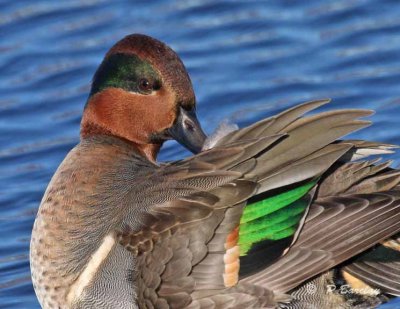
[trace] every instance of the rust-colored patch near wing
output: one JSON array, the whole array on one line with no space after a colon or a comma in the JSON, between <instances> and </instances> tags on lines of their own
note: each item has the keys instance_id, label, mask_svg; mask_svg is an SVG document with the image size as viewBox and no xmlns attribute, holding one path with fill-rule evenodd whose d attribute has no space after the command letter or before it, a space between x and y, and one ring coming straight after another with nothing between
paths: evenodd
<instances>
[{"instance_id":1,"label":"rust-colored patch near wing","mask_svg":"<svg viewBox=\"0 0 400 309\"><path fill-rule=\"evenodd\" d=\"M239 230L237 226L229 235L228 234L225 244L226 253L224 254L225 271L223 275L225 287L231 287L237 284L239 277L240 262L239 259L240 253L239 246L237 245L239 237Z\"/></svg>"}]
</instances>

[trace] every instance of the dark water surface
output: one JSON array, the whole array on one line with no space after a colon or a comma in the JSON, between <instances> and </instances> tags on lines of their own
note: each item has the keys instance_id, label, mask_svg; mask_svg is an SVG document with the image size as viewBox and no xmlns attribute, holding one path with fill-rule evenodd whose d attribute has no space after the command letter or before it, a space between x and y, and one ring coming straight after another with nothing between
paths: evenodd
<instances>
[{"instance_id":1,"label":"dark water surface","mask_svg":"<svg viewBox=\"0 0 400 309\"><path fill-rule=\"evenodd\" d=\"M372 118L374 126L356 133L352 137L400 144L400 1L366 0L308 1L129 1L8 1L0 0L0 275L0 308L39 308L31 283L28 258L29 241L35 214L46 186L58 165L66 154L78 141L80 119L92 76L107 49L117 40L128 34L136 32L149 34L166 42L180 54L189 71L197 94L199 119L210 133L222 119L229 118L243 126L305 100L329 97L334 99L329 108L370 108L378 111ZM172 142L165 145L160 160L179 159L184 153L181 147ZM397 167L400 162L400 153L388 156Z\"/></svg>"}]
</instances>

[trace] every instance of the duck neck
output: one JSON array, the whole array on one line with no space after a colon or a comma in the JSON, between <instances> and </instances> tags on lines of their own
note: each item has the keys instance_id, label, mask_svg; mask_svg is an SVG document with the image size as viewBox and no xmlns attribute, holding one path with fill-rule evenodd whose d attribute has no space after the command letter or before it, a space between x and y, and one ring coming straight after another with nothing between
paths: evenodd
<instances>
[{"instance_id":1,"label":"duck neck","mask_svg":"<svg viewBox=\"0 0 400 309\"><path fill-rule=\"evenodd\" d=\"M162 145L162 143L138 143L134 141L131 141L117 135L112 131L94 123L89 122L83 117L81 125L81 130L80 135L82 140L104 136L112 137L122 141L126 143L137 153L151 162L155 163L157 159L157 156Z\"/></svg>"},{"instance_id":2,"label":"duck neck","mask_svg":"<svg viewBox=\"0 0 400 309\"><path fill-rule=\"evenodd\" d=\"M154 163L156 162L157 156L159 151L161 147L161 144L134 144L133 142L133 146L137 152L139 152L142 156L146 158L150 161Z\"/></svg>"}]
</instances>

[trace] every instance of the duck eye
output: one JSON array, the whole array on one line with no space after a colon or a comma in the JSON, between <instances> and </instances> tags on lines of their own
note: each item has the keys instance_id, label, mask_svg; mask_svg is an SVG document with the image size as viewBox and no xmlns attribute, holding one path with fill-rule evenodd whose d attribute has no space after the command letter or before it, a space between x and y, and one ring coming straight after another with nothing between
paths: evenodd
<instances>
[{"instance_id":1,"label":"duck eye","mask_svg":"<svg viewBox=\"0 0 400 309\"><path fill-rule=\"evenodd\" d=\"M140 91L147 93L148 93L153 90L153 85L146 79L141 79L139 82L138 86Z\"/></svg>"}]
</instances>

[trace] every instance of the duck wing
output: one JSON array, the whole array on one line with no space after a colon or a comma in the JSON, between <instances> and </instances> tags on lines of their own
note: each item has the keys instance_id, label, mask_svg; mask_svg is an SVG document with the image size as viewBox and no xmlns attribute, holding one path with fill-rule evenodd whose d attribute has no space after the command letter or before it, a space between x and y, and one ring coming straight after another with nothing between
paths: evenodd
<instances>
[{"instance_id":1,"label":"duck wing","mask_svg":"<svg viewBox=\"0 0 400 309\"><path fill-rule=\"evenodd\" d=\"M181 308L189 304L204 307L210 300L231 307L242 306L245 300L247 307L259 307L281 301L268 288L254 289L255 280L250 284L238 278L252 277L252 273L268 266L285 253L296 238L304 222L319 177L340 158L354 146L350 143L332 143L338 138L371 123L357 118L369 115L371 111L353 110L343 110L323 113L301 118L302 114L323 105L328 101L316 101L301 105L244 129L233 132L218 143L216 147L190 158L163 166L151 175L146 175L148 186L134 192L136 201L151 195L156 198L141 210L133 209L134 214L127 214L123 224L127 227L118 234L120 243L136 255L140 272L139 299L159 307L168 305L172 308ZM327 201L320 206L329 214L330 204L336 205L338 201ZM260 263L265 253L277 251L275 257ZM239 274L239 264L247 265ZM246 201L251 197L255 198L246 207ZM207 283L214 284L212 290ZM131 224L139 219L139 224Z\"/></svg>"},{"instance_id":2,"label":"duck wing","mask_svg":"<svg viewBox=\"0 0 400 309\"><path fill-rule=\"evenodd\" d=\"M284 308L308 308L312 303L324 307L337 307L342 300L344 304L350 299L343 299L340 294L327 293L327 286L335 283L336 274L348 285L357 289L364 285L366 291L373 289L378 289L383 293L389 293L396 295L398 288L398 272L399 266L395 264L400 261L396 235L385 241L334 268L334 271L323 273L303 282L290 293L294 300ZM400 181L400 173L388 167L391 161L379 163L380 159L368 161L348 162L342 162L344 158L350 159L365 154L377 154L388 153L396 146L370 142L352 141L356 146L331 167L321 178L316 196L316 203L328 197L338 198L356 192L364 194L379 193L390 194L389 190L396 189ZM354 294L355 299L362 300L366 303L370 302L380 302L379 297L366 294ZM306 237L301 230L300 239ZM329 251L321 254L329 257ZM325 229L320 232L325 234ZM313 210L315 205L310 206Z\"/></svg>"},{"instance_id":3,"label":"duck wing","mask_svg":"<svg viewBox=\"0 0 400 309\"><path fill-rule=\"evenodd\" d=\"M400 216L400 187L383 193L346 195L348 196L323 198L312 204L304 226L297 241L285 256L263 271L245 279L245 282L261 285L274 291L285 292L289 291L308 279L352 257L396 233L400 230L399 222Z\"/></svg>"},{"instance_id":4,"label":"duck wing","mask_svg":"<svg viewBox=\"0 0 400 309\"><path fill-rule=\"evenodd\" d=\"M318 195L320 197L345 195L351 193L371 193L384 192L393 189L400 181L400 171L389 168L391 161L379 163L380 159L369 161L362 161L351 163L339 164L340 166L333 167L319 186ZM374 288L378 288L381 292L391 294L396 296L400 296L400 244L399 234L382 241L370 250L361 254L351 261L340 267L340 271L344 273L349 278L353 277L369 285ZM388 153L396 146L376 143L362 143L358 140L358 144L361 148L357 155L374 151Z\"/></svg>"}]
</instances>

